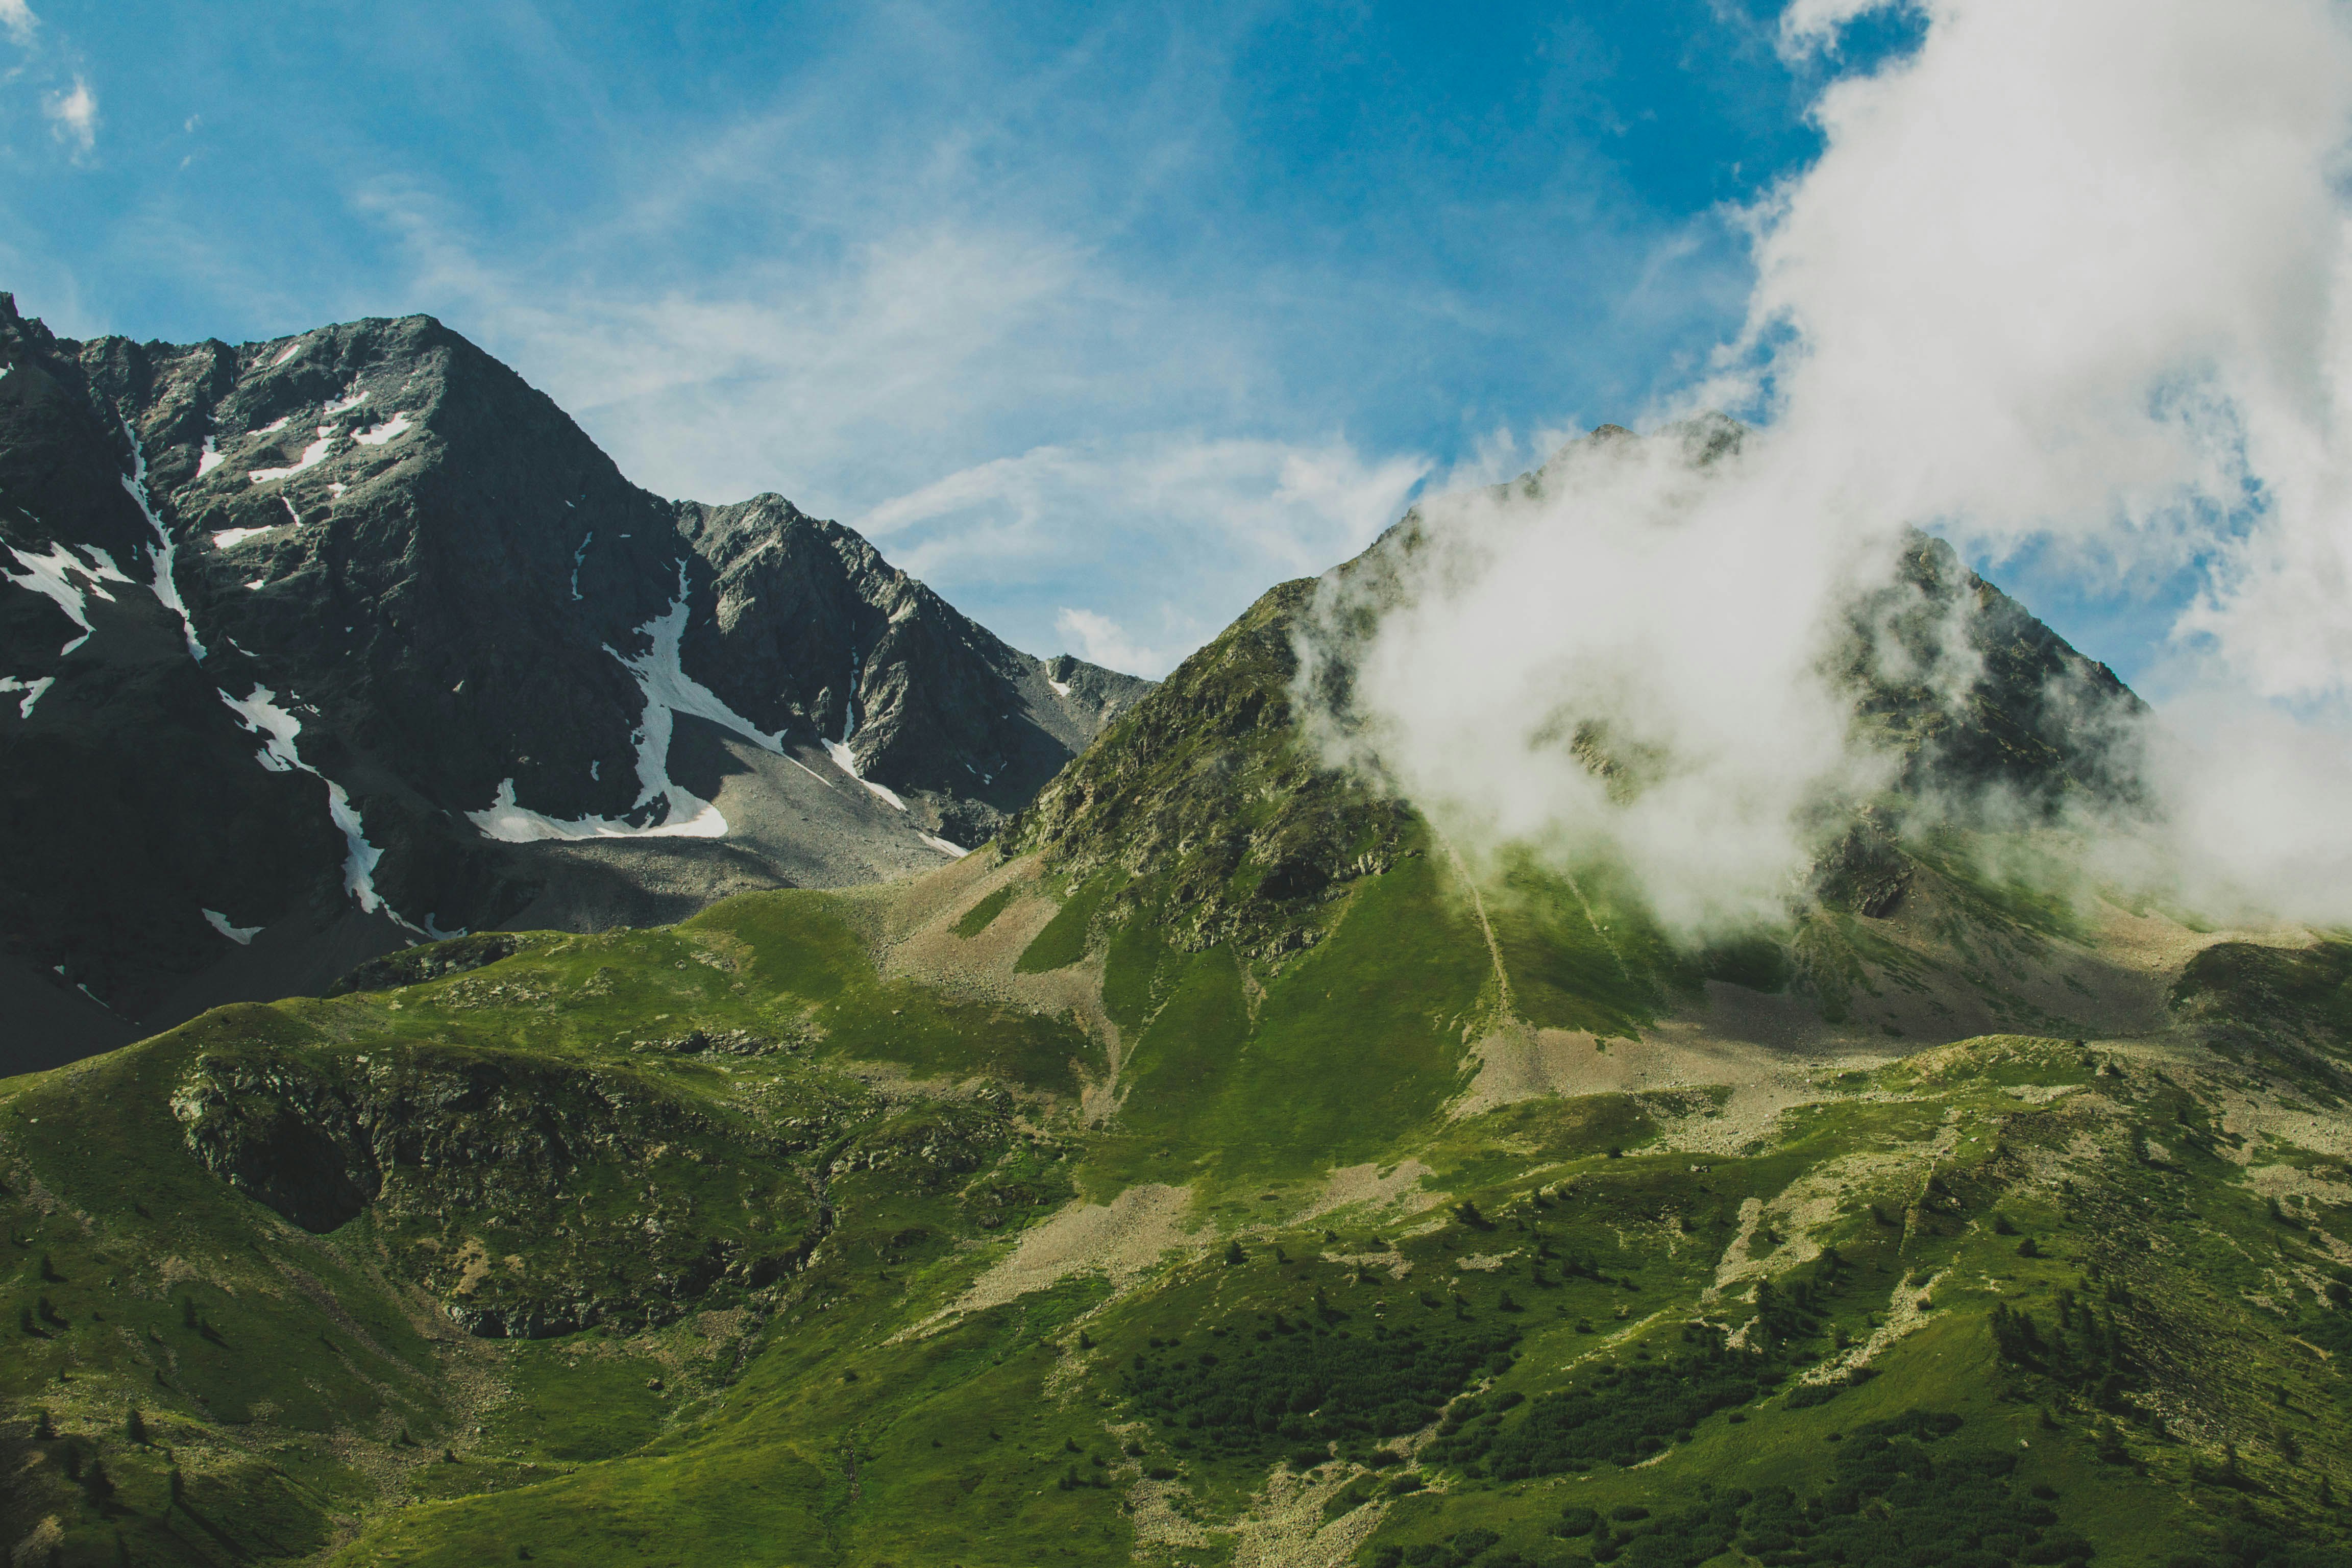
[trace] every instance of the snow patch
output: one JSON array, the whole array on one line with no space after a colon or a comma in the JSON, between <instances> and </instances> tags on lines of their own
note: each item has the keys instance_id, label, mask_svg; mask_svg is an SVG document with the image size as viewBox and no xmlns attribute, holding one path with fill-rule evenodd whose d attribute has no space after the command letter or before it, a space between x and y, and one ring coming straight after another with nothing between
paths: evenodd
<instances>
[{"instance_id":1,"label":"snow patch","mask_svg":"<svg viewBox=\"0 0 2352 1568\"><path fill-rule=\"evenodd\" d=\"M570 820L555 819L518 805L512 777L502 780L489 809L465 814L485 837L507 843L624 837L718 837L725 836L729 826L717 807L665 781L663 795L669 802L671 811L661 825L639 828L623 818L590 817Z\"/></svg>"},{"instance_id":2,"label":"snow patch","mask_svg":"<svg viewBox=\"0 0 2352 1568\"><path fill-rule=\"evenodd\" d=\"M579 588L579 576L585 553L593 537L592 530L584 537L575 553L571 583L571 598L576 602L583 599Z\"/></svg>"},{"instance_id":3,"label":"snow patch","mask_svg":"<svg viewBox=\"0 0 2352 1568\"><path fill-rule=\"evenodd\" d=\"M339 500L349 488L346 484L341 481L331 481L328 487L331 500Z\"/></svg>"},{"instance_id":4,"label":"snow patch","mask_svg":"<svg viewBox=\"0 0 2352 1568\"><path fill-rule=\"evenodd\" d=\"M295 463L288 467L248 470L249 482L259 483L284 479L306 471L326 459L335 438L331 426L316 426L317 439L306 447ZM364 440L364 436L355 438Z\"/></svg>"},{"instance_id":5,"label":"snow patch","mask_svg":"<svg viewBox=\"0 0 2352 1568\"><path fill-rule=\"evenodd\" d=\"M374 913L380 909L405 929L418 934L425 934L422 929L400 917L374 889L373 878L383 851L367 841L360 815L341 784L327 779L331 817L346 838L345 889L365 913Z\"/></svg>"},{"instance_id":6,"label":"snow patch","mask_svg":"<svg viewBox=\"0 0 2352 1568\"><path fill-rule=\"evenodd\" d=\"M109 552L98 546L84 544L78 547L83 554L90 558L95 563L88 569L90 576L131 585L134 581L118 566Z\"/></svg>"},{"instance_id":7,"label":"snow patch","mask_svg":"<svg viewBox=\"0 0 2352 1568\"><path fill-rule=\"evenodd\" d=\"M54 683L55 677L44 677L26 681L15 678L0 678L0 693L21 692L26 693L19 705L20 718L28 720L37 700Z\"/></svg>"},{"instance_id":8,"label":"snow patch","mask_svg":"<svg viewBox=\"0 0 2352 1568\"><path fill-rule=\"evenodd\" d=\"M224 463L226 458L216 448L215 437L206 436L204 440L200 451L196 478L201 479Z\"/></svg>"},{"instance_id":9,"label":"snow patch","mask_svg":"<svg viewBox=\"0 0 2352 1568\"><path fill-rule=\"evenodd\" d=\"M244 583L244 586L248 590L257 590L265 586L267 583L266 577L258 577ZM239 648L240 652L245 651Z\"/></svg>"},{"instance_id":10,"label":"snow patch","mask_svg":"<svg viewBox=\"0 0 2352 1568\"><path fill-rule=\"evenodd\" d=\"M359 405L367 400L368 393L362 390L342 398L331 400L323 405L320 411L322 418L332 418Z\"/></svg>"},{"instance_id":11,"label":"snow patch","mask_svg":"<svg viewBox=\"0 0 2352 1568\"><path fill-rule=\"evenodd\" d=\"M221 934L239 945L249 945L255 936L266 928L257 925L250 928L235 927L221 912L204 908L201 912L208 922Z\"/></svg>"},{"instance_id":12,"label":"snow patch","mask_svg":"<svg viewBox=\"0 0 2352 1568\"><path fill-rule=\"evenodd\" d=\"M961 858L970 854L970 850L943 838L918 830L918 837L928 846L953 858Z\"/></svg>"},{"instance_id":13,"label":"snow patch","mask_svg":"<svg viewBox=\"0 0 2352 1568\"><path fill-rule=\"evenodd\" d=\"M289 425L291 415L279 416L281 417L250 434L254 436L266 436L275 434L284 429Z\"/></svg>"},{"instance_id":14,"label":"snow patch","mask_svg":"<svg viewBox=\"0 0 2352 1568\"><path fill-rule=\"evenodd\" d=\"M205 648L194 632L192 616L178 589L173 574L176 546L152 504L145 481L147 468L142 443L126 419L121 425L132 447L134 472L120 477L122 487L142 510L154 532L156 542L149 548L154 574L151 587L159 602L180 618L189 652L200 663L205 657Z\"/></svg>"},{"instance_id":15,"label":"snow patch","mask_svg":"<svg viewBox=\"0 0 2352 1568\"><path fill-rule=\"evenodd\" d=\"M296 742L301 721L289 710L276 705L274 693L268 688L257 687L243 702L221 691L222 700L237 716L245 728L265 737L265 743L256 759L268 771L282 773L297 770L310 771L299 758Z\"/></svg>"},{"instance_id":16,"label":"snow patch","mask_svg":"<svg viewBox=\"0 0 2352 1568\"><path fill-rule=\"evenodd\" d=\"M352 439L360 445L373 447L383 446L414 426L406 411L397 411L390 421L354 435Z\"/></svg>"},{"instance_id":17,"label":"snow patch","mask_svg":"<svg viewBox=\"0 0 2352 1568\"><path fill-rule=\"evenodd\" d=\"M217 549L233 549L246 541L268 532L275 524L263 527L236 528L215 531L211 536L212 542Z\"/></svg>"},{"instance_id":18,"label":"snow patch","mask_svg":"<svg viewBox=\"0 0 2352 1568\"><path fill-rule=\"evenodd\" d=\"M72 552L64 543L53 542L46 554L31 554L11 545L8 552L25 570L21 574L0 568L0 577L51 599L82 631L66 643L59 656L68 655L89 639L93 628L87 613L87 594L93 594L110 602L113 596L100 584L100 579L110 574L126 582L109 559L104 569L92 567ZM76 574L84 581L79 587L72 579Z\"/></svg>"},{"instance_id":19,"label":"snow patch","mask_svg":"<svg viewBox=\"0 0 2352 1568\"><path fill-rule=\"evenodd\" d=\"M668 778L666 762L676 717L683 713L708 720L781 756L785 731L763 732L681 668L681 642L689 614L687 569L679 563L677 594L668 612L637 628L652 644L646 654L632 658L606 645L605 649L635 676L646 705L634 738L640 792L631 809L633 813L662 801L667 805L660 825L641 828L622 818L587 817L567 821L529 810L517 803L511 778L504 781L489 808L466 814L485 837L507 842L625 837L722 837L729 830L722 814Z\"/></svg>"},{"instance_id":20,"label":"snow patch","mask_svg":"<svg viewBox=\"0 0 2352 1568\"><path fill-rule=\"evenodd\" d=\"M292 342L272 361L271 369L283 365L300 353L305 344L304 340L298 338Z\"/></svg>"},{"instance_id":21,"label":"snow patch","mask_svg":"<svg viewBox=\"0 0 2352 1568\"><path fill-rule=\"evenodd\" d=\"M845 742L827 740L822 742L828 754L839 769L876 795L901 812L906 812L908 808L903 799L888 787L863 777L854 753Z\"/></svg>"},{"instance_id":22,"label":"snow patch","mask_svg":"<svg viewBox=\"0 0 2352 1568\"><path fill-rule=\"evenodd\" d=\"M256 759L268 770L281 773L300 771L320 779L328 792L330 816L346 840L344 887L366 914L382 911L404 929L418 936L441 937L429 916L422 927L404 918L376 890L373 879L383 851L367 840L360 814L341 786L299 759L297 742L301 722L289 708L278 705L274 691L257 685L242 702L223 690L218 694L248 731L265 737Z\"/></svg>"},{"instance_id":23,"label":"snow patch","mask_svg":"<svg viewBox=\"0 0 2352 1568\"><path fill-rule=\"evenodd\" d=\"M829 756L843 773L901 812L908 810L904 801L888 787L865 778L849 744L856 730L856 696L862 685L863 660L859 650L853 647L848 696L845 705L843 733L839 741L821 740Z\"/></svg>"},{"instance_id":24,"label":"snow patch","mask_svg":"<svg viewBox=\"0 0 2352 1568\"><path fill-rule=\"evenodd\" d=\"M1069 684L1055 680L1048 677L1047 683L1056 695L1063 698L1066 698L1070 695L1071 688Z\"/></svg>"}]
</instances>

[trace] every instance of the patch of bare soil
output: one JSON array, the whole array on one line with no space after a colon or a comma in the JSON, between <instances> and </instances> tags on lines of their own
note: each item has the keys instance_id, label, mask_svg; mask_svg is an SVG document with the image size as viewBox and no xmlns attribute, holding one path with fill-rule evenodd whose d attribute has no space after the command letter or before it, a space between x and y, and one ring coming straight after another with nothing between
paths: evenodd
<instances>
[{"instance_id":1,"label":"patch of bare soil","mask_svg":"<svg viewBox=\"0 0 2352 1568\"><path fill-rule=\"evenodd\" d=\"M1712 1295L1727 1284L1751 1272L1750 1247L1762 1218L1764 1206L1761 1199L1751 1196L1742 1200L1738 1212L1738 1228L1717 1265L1714 1283L1708 1294Z\"/></svg>"},{"instance_id":2,"label":"patch of bare soil","mask_svg":"<svg viewBox=\"0 0 2352 1568\"><path fill-rule=\"evenodd\" d=\"M1662 1022L1641 1040L1601 1039L1587 1032L1510 1026L1486 1037L1473 1047L1481 1064L1469 1088L1450 1110L1455 1117L1467 1117L1517 1101L1549 1095L1567 1097L1725 1087L1730 1092L1718 1105L1673 1121L1664 1131L1667 1146L1696 1152L1736 1154L1769 1136L1781 1111L1836 1096L1819 1087L1823 1074L1885 1062L1885 1043L1832 1033L1814 1019L1810 1036L1776 1028L1761 1040L1749 1000L1770 1002L1728 986L1715 986L1708 1005Z\"/></svg>"},{"instance_id":3,"label":"patch of bare soil","mask_svg":"<svg viewBox=\"0 0 2352 1568\"><path fill-rule=\"evenodd\" d=\"M2310 929L2299 925L2199 931L2160 913L2137 914L2110 904L2103 905L2096 942L2100 951L2140 972L2160 979L2167 989L2198 952L2221 942L2238 942L2285 949L2309 948L2317 938Z\"/></svg>"},{"instance_id":4,"label":"patch of bare soil","mask_svg":"<svg viewBox=\"0 0 2352 1568\"><path fill-rule=\"evenodd\" d=\"M1201 1524L1180 1509L1180 1503L1188 1502L1190 1494L1180 1481L1140 1479L1128 1491L1129 1513L1135 1535L1137 1560L1143 1560L1147 1552L1168 1553L1177 1549L1206 1550L1212 1546L1212 1539Z\"/></svg>"},{"instance_id":5,"label":"patch of bare soil","mask_svg":"<svg viewBox=\"0 0 2352 1568\"><path fill-rule=\"evenodd\" d=\"M1318 1476L1301 1476L1282 1468L1270 1475L1265 1489L1252 1500L1252 1506L1234 1521L1233 1568L1338 1568L1349 1561L1377 1527L1386 1510L1382 1502L1367 1503L1325 1522L1322 1509L1357 1472L1352 1467L1332 1466Z\"/></svg>"},{"instance_id":6,"label":"patch of bare soil","mask_svg":"<svg viewBox=\"0 0 2352 1568\"><path fill-rule=\"evenodd\" d=\"M1901 907L1887 920L1858 920L1858 925L1904 955L1903 973L1866 961L1869 981L1851 997L1854 1023L1866 1027L1900 1029L1902 1037L1937 1044L1989 1033L2015 1032L2130 1037L2159 1033L2168 1026L2167 995L2186 963L2200 949L2226 940L2284 947L2307 946L2314 935L2300 925L2200 932L2161 913L2139 913L2103 901L2087 912L2092 929L2086 944L1985 920L1969 897L1936 875L1920 876Z\"/></svg>"},{"instance_id":7,"label":"patch of bare soil","mask_svg":"<svg viewBox=\"0 0 2352 1568\"><path fill-rule=\"evenodd\" d=\"M1948 1128L1934 1138L1897 1151L1859 1152L1831 1161L1806 1173L1766 1203L1749 1197L1741 1205L1739 1231L1718 1263L1711 1295L1748 1278L1779 1273L1818 1258L1822 1250L1817 1237L1864 1195L1913 1185L1929 1164L1949 1152L1955 1130ZM1752 1255L1756 1236L1764 1228L1780 1238L1772 1249L1759 1256Z\"/></svg>"},{"instance_id":8,"label":"patch of bare soil","mask_svg":"<svg viewBox=\"0 0 2352 1568\"><path fill-rule=\"evenodd\" d=\"M1933 1291L1949 1271L1941 1271L1918 1283L1907 1271L1893 1289L1884 1321L1865 1342L1851 1347L1807 1372L1801 1381L1809 1384L1824 1384L1840 1381L1853 1371L1868 1365L1887 1348L1923 1326L1930 1314L1920 1303L1931 1300Z\"/></svg>"},{"instance_id":9,"label":"patch of bare soil","mask_svg":"<svg viewBox=\"0 0 2352 1568\"><path fill-rule=\"evenodd\" d=\"M1199 1251L1201 1247L1180 1224L1191 1195L1186 1189L1149 1183L1124 1190L1108 1205L1097 1205L1079 1199L1024 1233L1009 1255L979 1278L965 1294L909 1332L919 1333L949 1319L1006 1303L1023 1295L1045 1289L1074 1273L1099 1273L1121 1289L1158 1264L1168 1250Z\"/></svg>"},{"instance_id":10,"label":"patch of bare soil","mask_svg":"<svg viewBox=\"0 0 2352 1568\"><path fill-rule=\"evenodd\" d=\"M959 914L981 896L1003 883L1008 867L1023 863L1003 861L992 850L970 854L912 879L839 889L835 894L856 928L876 947L887 946L934 921L942 910L951 909Z\"/></svg>"},{"instance_id":11,"label":"patch of bare soil","mask_svg":"<svg viewBox=\"0 0 2352 1568\"><path fill-rule=\"evenodd\" d=\"M1322 1194L1297 1217L1301 1223L1360 1205L1371 1212L1404 1204L1415 1211L1443 1203L1444 1194L1423 1190L1423 1183L1435 1173L1416 1159L1409 1158L1385 1170L1372 1163L1335 1169L1328 1178Z\"/></svg>"}]
</instances>

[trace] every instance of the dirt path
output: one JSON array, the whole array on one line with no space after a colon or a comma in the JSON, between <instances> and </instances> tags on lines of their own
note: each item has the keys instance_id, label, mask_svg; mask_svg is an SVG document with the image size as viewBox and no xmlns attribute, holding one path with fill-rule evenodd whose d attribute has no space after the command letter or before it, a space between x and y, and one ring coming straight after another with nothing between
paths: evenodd
<instances>
[{"instance_id":1,"label":"dirt path","mask_svg":"<svg viewBox=\"0 0 2352 1568\"><path fill-rule=\"evenodd\" d=\"M1485 910L1482 898L1475 883L1451 841L1442 834L1436 834L1456 876L1466 891L1488 948L1498 989L1498 1028L1508 1029L1517 1026L1517 1020L1512 1003L1508 975L1495 932Z\"/></svg>"}]
</instances>

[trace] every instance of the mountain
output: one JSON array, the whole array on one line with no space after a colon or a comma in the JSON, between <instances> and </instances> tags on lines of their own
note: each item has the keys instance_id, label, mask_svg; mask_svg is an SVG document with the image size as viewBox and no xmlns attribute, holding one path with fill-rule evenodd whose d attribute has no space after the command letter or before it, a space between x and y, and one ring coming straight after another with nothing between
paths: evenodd
<instances>
[{"instance_id":1,"label":"mountain","mask_svg":"<svg viewBox=\"0 0 2352 1568\"><path fill-rule=\"evenodd\" d=\"M1459 856L1414 805L1319 766L1301 724L1346 720L1345 659L1416 530L1409 524L1325 580L1283 584L1110 724L982 850L883 886L751 891L657 930L482 932L372 960L327 997L226 1006L123 1050L0 1083L0 1183L16 1335L0 1372L0 1539L25 1563L1140 1563L1501 1568L2098 1564L2098 1568L2317 1568L2352 1554L2351 943L2300 930L2206 930L2087 879L2027 879L2080 799L2134 808L2129 757L2084 737L2137 699L1930 541L1912 542L1906 616L1857 605L1853 637L1965 637L1976 677L1939 696L1850 646L1855 720L1913 758L1906 784L1823 822L1820 862L1779 923L1711 950L1678 945L1608 865ZM2052 816L1975 826L1912 806L1987 781Z\"/></svg>"},{"instance_id":2,"label":"mountain","mask_svg":"<svg viewBox=\"0 0 2352 1568\"><path fill-rule=\"evenodd\" d=\"M629 483L562 410L505 367L430 318L362 321L242 347L61 340L0 297L0 777L13 851L0 868L0 992L21 1066L125 1040L220 1002L317 989L361 958L431 935L516 923L581 930L677 918L747 887L842 885L915 873L985 838L1147 684L1065 658L1046 662L1013 650L888 563L856 533L770 494L728 507L664 500Z\"/></svg>"}]
</instances>

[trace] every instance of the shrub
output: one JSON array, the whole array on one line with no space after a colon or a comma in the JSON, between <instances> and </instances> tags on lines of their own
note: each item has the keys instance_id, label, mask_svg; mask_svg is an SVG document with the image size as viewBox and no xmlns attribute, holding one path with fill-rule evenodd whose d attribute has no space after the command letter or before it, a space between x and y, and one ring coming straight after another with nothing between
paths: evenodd
<instances>
[{"instance_id":1,"label":"shrub","mask_svg":"<svg viewBox=\"0 0 2352 1568\"><path fill-rule=\"evenodd\" d=\"M1465 1466L1484 1459L1497 1479L1507 1481L1591 1468L1606 1461L1630 1467L1713 1412L1744 1404L1760 1392L1754 1358L1725 1351L1719 1336L1711 1336L1700 1353L1676 1363L1639 1363L1602 1372L1589 1387L1539 1396L1527 1403L1525 1417L1512 1426L1471 1425L1475 1409L1457 1409L1425 1452L1430 1459Z\"/></svg>"},{"instance_id":2,"label":"shrub","mask_svg":"<svg viewBox=\"0 0 2352 1568\"><path fill-rule=\"evenodd\" d=\"M1314 1443L1393 1437L1425 1426L1494 1355L1504 1355L1516 1336L1508 1331L1378 1331L1369 1338L1286 1322L1277 1314L1265 1339L1223 1354L1186 1357L1175 1346L1139 1356L1122 1381L1122 1391L1142 1414L1172 1433L1181 1432L1219 1451L1263 1461Z\"/></svg>"}]
</instances>

